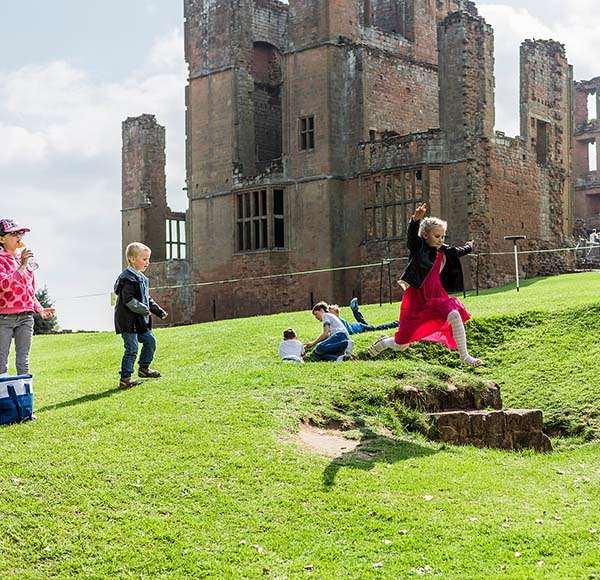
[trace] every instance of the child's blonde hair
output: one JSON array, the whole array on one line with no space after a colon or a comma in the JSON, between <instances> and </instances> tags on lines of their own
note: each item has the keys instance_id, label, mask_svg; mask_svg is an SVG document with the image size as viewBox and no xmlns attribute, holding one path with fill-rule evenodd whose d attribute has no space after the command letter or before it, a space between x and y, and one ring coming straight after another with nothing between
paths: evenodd
<instances>
[{"instance_id":1,"label":"child's blonde hair","mask_svg":"<svg viewBox=\"0 0 600 580\"><path fill-rule=\"evenodd\" d=\"M422 219L419 226L419 230L418 234L421 238L425 233L427 233L436 227L442 227L446 232L447 226L447 222L439 218L433 217L427 217Z\"/></svg>"},{"instance_id":2,"label":"child's blonde hair","mask_svg":"<svg viewBox=\"0 0 600 580\"><path fill-rule=\"evenodd\" d=\"M130 265L133 258L134 260L141 252L146 250L151 252L150 248L144 244L139 242L132 242L126 247L125 254L125 259Z\"/></svg>"}]
</instances>

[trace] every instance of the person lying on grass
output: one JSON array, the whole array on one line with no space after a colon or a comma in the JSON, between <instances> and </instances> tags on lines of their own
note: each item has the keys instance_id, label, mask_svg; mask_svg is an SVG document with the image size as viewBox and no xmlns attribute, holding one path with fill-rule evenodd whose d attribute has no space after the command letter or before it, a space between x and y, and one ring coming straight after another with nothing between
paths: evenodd
<instances>
[{"instance_id":1,"label":"person lying on grass","mask_svg":"<svg viewBox=\"0 0 600 580\"><path fill-rule=\"evenodd\" d=\"M468 351L464 323L472 317L458 298L449 296L448 292L461 291L464 287L460 257L472 252L474 243L470 241L464 247L451 247L444 243L447 226L445 221L432 217L425 218L428 205L424 203L417 207L409 223L407 241L409 252L409 262L399 282L406 289L401 304L399 327L394 337L381 337L369 349L370 356L376 356L385 349L405 351L412 342L424 340L438 342L452 349L458 349L461 361L467 366L478 366L482 364L481 360L470 355Z\"/></svg>"},{"instance_id":2,"label":"person lying on grass","mask_svg":"<svg viewBox=\"0 0 600 580\"><path fill-rule=\"evenodd\" d=\"M350 323L340 316L340 307L336 304L329 305L329 312L337 316L347 329L349 335L367 332L385 330L398 327L398 322L394 321L378 325L372 325L368 323L360 311L357 298L353 298L350 302L349 306L353 313L356 322Z\"/></svg>"},{"instance_id":3,"label":"person lying on grass","mask_svg":"<svg viewBox=\"0 0 600 580\"><path fill-rule=\"evenodd\" d=\"M325 302L318 302L312 309L313 316L323 324L323 330L321 335L314 340L305 344L305 349L308 350L314 349L311 355L311 359L317 361L335 361L342 360L349 343L349 335L347 329L337 316L329 312L329 305Z\"/></svg>"}]
</instances>

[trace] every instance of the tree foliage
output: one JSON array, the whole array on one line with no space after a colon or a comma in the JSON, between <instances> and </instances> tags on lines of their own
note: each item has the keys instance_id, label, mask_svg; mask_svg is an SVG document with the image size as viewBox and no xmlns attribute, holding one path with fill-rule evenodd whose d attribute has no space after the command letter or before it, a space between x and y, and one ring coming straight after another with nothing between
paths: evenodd
<instances>
[{"instance_id":1,"label":"tree foliage","mask_svg":"<svg viewBox=\"0 0 600 580\"><path fill-rule=\"evenodd\" d=\"M54 316L46 320L42 319L39 314L34 314L34 334L50 334L58 330L58 320L56 316ZM49 308L53 306L54 302L50 296L46 287L45 287L36 291L36 296L41 305L45 308Z\"/></svg>"}]
</instances>

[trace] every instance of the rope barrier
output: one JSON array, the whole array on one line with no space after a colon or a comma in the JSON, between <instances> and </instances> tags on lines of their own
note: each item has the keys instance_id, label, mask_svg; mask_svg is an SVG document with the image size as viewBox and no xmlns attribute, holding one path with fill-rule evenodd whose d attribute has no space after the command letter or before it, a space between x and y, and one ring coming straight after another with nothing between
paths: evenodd
<instances>
[{"instance_id":1,"label":"rope barrier","mask_svg":"<svg viewBox=\"0 0 600 580\"><path fill-rule=\"evenodd\" d=\"M154 291L159 290L170 290L190 287L202 287L252 281L261 281L282 278L324 273L349 270L388 266L393 262L400 261L406 261L409 257L405 257L386 258L373 263L308 270L268 275L239 278L234 278L212 281L165 286L156 286L149 288ZM594 249L600 249L600 245L585 245L587 246L557 248L553 249L527 250L517 251L518 255L523 255L575 251L582 251ZM63 301L99 297L111 296L111 292L104 292L59 298L55 299ZM514 251L504 252L472 253L468 255L477 259L484 257L505 256L514 256Z\"/></svg>"}]
</instances>

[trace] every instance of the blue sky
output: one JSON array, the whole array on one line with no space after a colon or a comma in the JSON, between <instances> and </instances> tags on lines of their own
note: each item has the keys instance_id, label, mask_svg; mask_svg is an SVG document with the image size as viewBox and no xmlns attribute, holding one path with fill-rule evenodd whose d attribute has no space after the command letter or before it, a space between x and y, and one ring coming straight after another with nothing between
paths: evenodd
<instances>
[{"instance_id":1,"label":"blue sky","mask_svg":"<svg viewBox=\"0 0 600 580\"><path fill-rule=\"evenodd\" d=\"M120 179L121 121L127 117L151 112L167 130L167 186L170 206L176 210L185 209L184 180L184 93L186 69L183 57L183 0L37 0L19 3L2 0L0 11L0 215L20 220L33 228L28 241L40 264L37 277L57 300L60 324L66 328L111 328L112 316L108 295L120 267ZM526 38L552 38L565 43L577 80L600 75L596 57L600 52L600 1L588 0L508 0L495 2L480 0L480 12L495 29L496 67L496 128L514 136L518 131L518 45ZM101 297L81 299L75 296L103 293Z\"/></svg>"}]
</instances>

